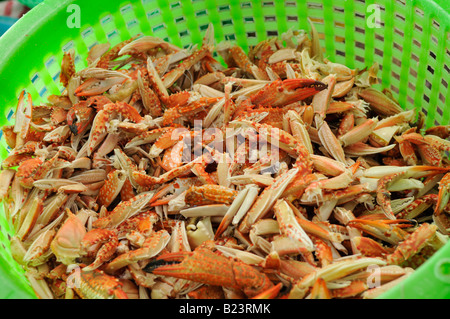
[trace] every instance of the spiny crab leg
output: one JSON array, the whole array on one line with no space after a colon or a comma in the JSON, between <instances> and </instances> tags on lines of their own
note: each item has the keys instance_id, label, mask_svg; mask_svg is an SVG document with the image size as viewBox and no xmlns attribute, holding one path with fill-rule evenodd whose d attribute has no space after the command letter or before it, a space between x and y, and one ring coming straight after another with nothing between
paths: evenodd
<instances>
[{"instance_id":1,"label":"spiny crab leg","mask_svg":"<svg viewBox=\"0 0 450 319\"><path fill-rule=\"evenodd\" d=\"M388 264L392 264L399 265L411 257L425 247L428 242L436 235L437 225L431 225L427 223L424 223L419 227L402 242L398 245L394 252L386 257Z\"/></svg>"},{"instance_id":2,"label":"spiny crab leg","mask_svg":"<svg viewBox=\"0 0 450 319\"><path fill-rule=\"evenodd\" d=\"M79 296L84 299L128 299L128 295L122 290L123 285L117 277L110 276L99 270L95 270L91 271L82 271L78 274L73 274L74 281L73 285L74 289ZM67 280L71 279L70 275Z\"/></svg>"},{"instance_id":3,"label":"spiny crab leg","mask_svg":"<svg viewBox=\"0 0 450 319\"><path fill-rule=\"evenodd\" d=\"M160 276L170 276L199 282L242 290L250 298L255 296L270 289L273 285L267 276L251 266L244 263L233 260L218 254L207 248L199 247L192 252L182 252L165 254L158 257L157 261L149 264L144 270Z\"/></svg>"}]
</instances>

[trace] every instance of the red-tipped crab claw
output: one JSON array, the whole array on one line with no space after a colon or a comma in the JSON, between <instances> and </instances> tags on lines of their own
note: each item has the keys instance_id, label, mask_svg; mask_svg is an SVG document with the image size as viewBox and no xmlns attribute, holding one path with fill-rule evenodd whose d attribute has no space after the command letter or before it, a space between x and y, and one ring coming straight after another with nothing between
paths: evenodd
<instances>
[{"instance_id":1,"label":"red-tipped crab claw","mask_svg":"<svg viewBox=\"0 0 450 319\"><path fill-rule=\"evenodd\" d=\"M111 78L103 79L89 78L74 91L77 96L93 96L101 94L105 92L115 85L124 83L127 79L123 77L109 77Z\"/></svg>"},{"instance_id":2,"label":"red-tipped crab claw","mask_svg":"<svg viewBox=\"0 0 450 319\"><path fill-rule=\"evenodd\" d=\"M251 96L251 103L265 107L271 106L272 107L286 105L298 101L303 100L327 88L327 85L318 81L310 79L288 79L284 80L276 80L268 84L261 90L257 93Z\"/></svg>"},{"instance_id":3,"label":"red-tipped crab claw","mask_svg":"<svg viewBox=\"0 0 450 319\"><path fill-rule=\"evenodd\" d=\"M67 114L67 123L69 127L73 134L77 135L83 132L88 126L92 121L94 119L95 113L93 108L89 107L84 103L79 103L70 108Z\"/></svg>"},{"instance_id":4,"label":"red-tipped crab claw","mask_svg":"<svg viewBox=\"0 0 450 319\"><path fill-rule=\"evenodd\" d=\"M200 282L206 284L227 287L242 290L250 298L264 292L273 287L273 284L266 275L248 264L230 259L224 256L218 254L207 248L199 247L193 252L182 252L170 253L162 255L155 261L149 263L143 270L162 276L168 276Z\"/></svg>"}]
</instances>

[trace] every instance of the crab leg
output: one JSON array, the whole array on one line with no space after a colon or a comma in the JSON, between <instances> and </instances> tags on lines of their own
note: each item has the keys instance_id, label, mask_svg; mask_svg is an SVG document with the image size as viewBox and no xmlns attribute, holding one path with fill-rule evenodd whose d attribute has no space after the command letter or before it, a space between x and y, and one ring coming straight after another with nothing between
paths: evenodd
<instances>
[{"instance_id":1,"label":"crab leg","mask_svg":"<svg viewBox=\"0 0 450 319\"><path fill-rule=\"evenodd\" d=\"M169 233L165 230L160 230L144 240L142 247L120 255L110 262L104 270L108 273L112 273L120 269L136 262L154 257L158 254L165 248L168 243L170 239Z\"/></svg>"},{"instance_id":2,"label":"crab leg","mask_svg":"<svg viewBox=\"0 0 450 319\"><path fill-rule=\"evenodd\" d=\"M160 276L170 276L199 282L211 285L221 286L241 290L250 298L268 290L274 285L266 275L260 272L251 266L242 262L234 261L228 258L213 252L209 248L199 247L192 252L185 252L171 253L160 256L157 261L148 265L144 270ZM164 261L172 264L166 265Z\"/></svg>"},{"instance_id":3,"label":"crab leg","mask_svg":"<svg viewBox=\"0 0 450 319\"><path fill-rule=\"evenodd\" d=\"M73 274L75 280L74 289L79 296L84 299L128 299L127 294L122 290L123 285L118 278L110 276L106 274L102 271L96 270L91 271L83 271L77 274ZM72 277L69 275L68 280Z\"/></svg>"},{"instance_id":4,"label":"crab leg","mask_svg":"<svg viewBox=\"0 0 450 319\"><path fill-rule=\"evenodd\" d=\"M390 225L382 221L377 220L373 220L353 219L348 222L348 226L356 228L391 244L396 245L407 237L408 233L403 230L399 227Z\"/></svg>"},{"instance_id":5,"label":"crab leg","mask_svg":"<svg viewBox=\"0 0 450 319\"><path fill-rule=\"evenodd\" d=\"M424 223L418 228L402 242L398 245L394 252L386 257L388 264L392 264L399 265L411 257L425 247L428 242L436 235L437 225L431 225L427 223Z\"/></svg>"},{"instance_id":6,"label":"crab leg","mask_svg":"<svg viewBox=\"0 0 450 319\"><path fill-rule=\"evenodd\" d=\"M450 173L447 173L441 180L439 183L439 188L438 201L437 201L435 210L434 214L438 216L439 215L443 212L446 206L450 199Z\"/></svg>"}]
</instances>

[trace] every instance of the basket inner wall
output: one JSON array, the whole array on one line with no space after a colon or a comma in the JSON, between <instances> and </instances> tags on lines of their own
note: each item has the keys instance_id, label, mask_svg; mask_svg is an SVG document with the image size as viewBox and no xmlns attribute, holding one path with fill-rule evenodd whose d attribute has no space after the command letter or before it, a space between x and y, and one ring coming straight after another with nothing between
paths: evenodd
<instances>
[{"instance_id":1,"label":"basket inner wall","mask_svg":"<svg viewBox=\"0 0 450 319\"><path fill-rule=\"evenodd\" d=\"M325 57L334 62L345 64L351 68L361 69L376 62L380 65L380 88L389 88L404 109L421 109L427 115L426 126L450 123L450 111L446 104L450 99L448 84L450 80L449 21L442 21L424 9L420 1L400 0L384 0L376 2L379 18L377 27L370 27L367 22L374 12L367 9L375 2L362 0L348 1L343 0L323 1L240 1L206 0L179 1L137 0L114 3L104 1L106 10L101 13L88 12L95 23L82 24L77 37L68 39L61 36L60 50L52 53L42 52L42 63L29 74L16 74L29 80L29 85L8 93L11 104L3 107L3 125L14 123L13 115L20 90L25 89L32 95L34 104L44 103L48 95L61 93L63 88L59 81L60 65L64 51L74 48L76 53L75 61L77 70L87 67L86 58L88 50L97 43L110 42L112 46L137 34L154 35L181 47L186 47L193 43L200 43L209 23L213 23L216 43L225 40L234 41L245 49L271 36L279 36L291 28L310 30L307 17L313 22L319 34ZM13 278L24 272L11 257L8 238L14 231L0 211L0 265L9 265ZM2 137L0 141L0 155L2 159L6 157L9 149ZM89 1L76 1L82 12L89 11Z\"/></svg>"}]
</instances>

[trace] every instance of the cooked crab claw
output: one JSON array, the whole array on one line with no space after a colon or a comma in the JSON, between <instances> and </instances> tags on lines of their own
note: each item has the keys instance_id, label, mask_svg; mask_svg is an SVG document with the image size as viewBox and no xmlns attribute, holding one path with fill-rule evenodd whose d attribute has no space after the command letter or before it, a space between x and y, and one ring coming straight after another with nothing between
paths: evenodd
<instances>
[{"instance_id":1,"label":"cooked crab claw","mask_svg":"<svg viewBox=\"0 0 450 319\"><path fill-rule=\"evenodd\" d=\"M272 107L286 105L298 101L303 100L327 88L327 85L319 81L308 79L288 79L284 80L276 80L268 84L261 90L257 93L251 96L251 103L265 107L271 106Z\"/></svg>"},{"instance_id":2,"label":"cooked crab claw","mask_svg":"<svg viewBox=\"0 0 450 319\"><path fill-rule=\"evenodd\" d=\"M397 244L402 241L407 237L408 233L403 230L397 226L391 225L382 220L372 220L354 219L348 222L348 226L353 227L360 230L365 232L377 238L392 244Z\"/></svg>"},{"instance_id":3,"label":"cooked crab claw","mask_svg":"<svg viewBox=\"0 0 450 319\"><path fill-rule=\"evenodd\" d=\"M72 133L75 135L81 134L93 120L95 115L94 109L86 105L86 102L82 101L82 102L78 103L71 107L67 113L67 123Z\"/></svg>"},{"instance_id":4,"label":"cooked crab claw","mask_svg":"<svg viewBox=\"0 0 450 319\"><path fill-rule=\"evenodd\" d=\"M447 205L450 199L450 173L447 173L441 180L439 183L439 188L438 199L435 210L435 215L440 215L444 210L444 209Z\"/></svg>"},{"instance_id":5,"label":"cooked crab claw","mask_svg":"<svg viewBox=\"0 0 450 319\"><path fill-rule=\"evenodd\" d=\"M106 79L102 79L90 78L88 79L75 90L75 94L78 96L93 96L101 94L105 92L115 85L124 83L127 79L122 76L112 77Z\"/></svg>"},{"instance_id":6,"label":"cooked crab claw","mask_svg":"<svg viewBox=\"0 0 450 319\"><path fill-rule=\"evenodd\" d=\"M242 262L236 261L214 252L211 249L200 246L192 252L182 252L170 253L162 255L155 261L147 265L144 270L160 276L168 276L200 282L206 284L220 286L242 290L250 298L264 292L273 287L273 284L266 275L249 265Z\"/></svg>"}]
</instances>

